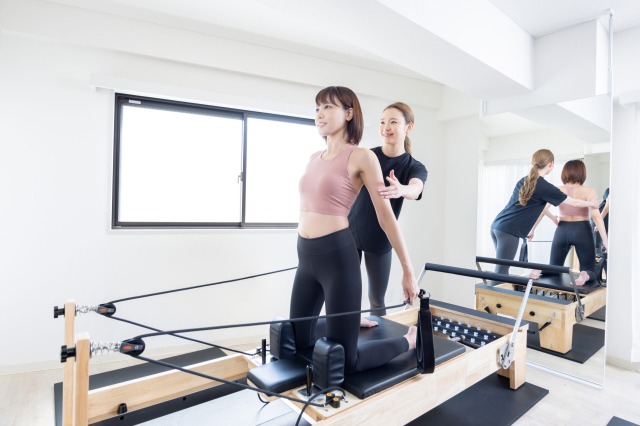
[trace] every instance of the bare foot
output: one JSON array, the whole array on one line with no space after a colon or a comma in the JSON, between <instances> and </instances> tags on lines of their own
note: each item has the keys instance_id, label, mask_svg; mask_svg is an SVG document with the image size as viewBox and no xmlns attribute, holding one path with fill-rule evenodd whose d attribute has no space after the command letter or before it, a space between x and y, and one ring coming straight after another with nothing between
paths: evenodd
<instances>
[{"instance_id":1,"label":"bare foot","mask_svg":"<svg viewBox=\"0 0 640 426\"><path fill-rule=\"evenodd\" d=\"M365 328L369 328L373 327L378 326L378 322L377 321L373 321L363 317L361 317L360 322L360 327Z\"/></svg>"},{"instance_id":2,"label":"bare foot","mask_svg":"<svg viewBox=\"0 0 640 426\"><path fill-rule=\"evenodd\" d=\"M407 334L403 336L407 339L407 340L409 344L409 350L415 349L416 347L417 331L417 327L415 326L410 326Z\"/></svg>"},{"instance_id":3,"label":"bare foot","mask_svg":"<svg viewBox=\"0 0 640 426\"><path fill-rule=\"evenodd\" d=\"M540 270L532 270L530 274L529 273L529 278L536 280L540 278L541 272Z\"/></svg>"},{"instance_id":4,"label":"bare foot","mask_svg":"<svg viewBox=\"0 0 640 426\"><path fill-rule=\"evenodd\" d=\"M587 272L585 271L581 271L578 277L575 281L576 285L579 286L583 286L588 280L589 282L589 276Z\"/></svg>"}]
</instances>

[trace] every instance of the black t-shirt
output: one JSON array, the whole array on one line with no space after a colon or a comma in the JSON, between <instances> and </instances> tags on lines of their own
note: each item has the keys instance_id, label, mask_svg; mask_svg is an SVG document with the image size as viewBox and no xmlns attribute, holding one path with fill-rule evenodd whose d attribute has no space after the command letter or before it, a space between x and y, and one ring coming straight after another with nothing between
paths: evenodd
<instances>
[{"instance_id":1,"label":"black t-shirt","mask_svg":"<svg viewBox=\"0 0 640 426\"><path fill-rule=\"evenodd\" d=\"M503 210L497 215L492 224L491 228L499 230L521 238L526 238L538 218L544 209L547 203L557 206L563 202L568 196L553 185L547 182L543 177L539 177L533 194L526 206L522 206L519 202L519 192L523 185L525 178L522 178L516 185L509 201Z\"/></svg>"},{"instance_id":2,"label":"black t-shirt","mask_svg":"<svg viewBox=\"0 0 640 426\"><path fill-rule=\"evenodd\" d=\"M375 210L367 189L363 186L350 211L349 218L349 228L356 242L358 249L366 252L383 253L389 251L392 247L386 235L379 225ZM386 186L390 185L386 179L390 174L393 169L395 176L401 184L407 185L412 178L417 178L425 182L427 178L428 172L424 165L412 157L408 152L396 157L387 157L382 151L382 147L376 147L371 149L378 156ZM404 197L389 199L396 218L398 218L403 205ZM422 192L418 198L422 197Z\"/></svg>"}]
</instances>

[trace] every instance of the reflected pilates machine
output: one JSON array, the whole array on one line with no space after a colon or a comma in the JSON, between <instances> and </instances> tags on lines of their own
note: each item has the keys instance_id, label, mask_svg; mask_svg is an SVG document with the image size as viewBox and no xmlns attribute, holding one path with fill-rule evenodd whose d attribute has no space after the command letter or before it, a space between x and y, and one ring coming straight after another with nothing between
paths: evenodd
<instances>
[{"instance_id":1,"label":"reflected pilates machine","mask_svg":"<svg viewBox=\"0 0 640 426\"><path fill-rule=\"evenodd\" d=\"M360 373L372 377L377 375L380 382L371 395L361 399L348 392L343 396L343 403L337 408L328 404L323 407L307 407L303 414L309 422L323 425L404 424L418 417L495 372L508 378L510 388L517 389L525 382L527 324L521 324L520 320L533 281L525 278L427 263L420 275L419 283L427 270L484 279L505 281L526 287L518 319L502 318L483 312L431 300L430 311L433 318L433 338L446 346L455 345L463 347L435 367L432 374L418 374L415 361L409 371L402 371L400 382L393 377L384 377L386 366ZM225 383L237 384L249 376L254 378L260 376L259 371L282 361L271 356L268 361L264 350L262 359L241 354L235 354L184 367L184 371L172 370L96 389L89 390L89 363L92 356L106 351L123 353L136 357L144 350L144 341L132 339L110 344L93 343L87 333L74 334L74 319L77 313L95 312L104 315L115 311L115 306L78 307L73 300L68 300L62 309L54 307L54 317L65 316L65 344L61 349L61 360L64 364L63 397L63 425L86 425L178 398ZM260 394L270 397L278 397L294 411L299 413L304 404L291 400L300 398L301 387L306 387L304 379L283 392L273 392L268 389L259 389ZM392 323L406 332L407 327L417 323L419 308L410 308L384 316L384 322ZM215 381L197 374L217 377ZM346 389L348 375L344 384Z\"/></svg>"},{"instance_id":2,"label":"reflected pilates machine","mask_svg":"<svg viewBox=\"0 0 640 426\"><path fill-rule=\"evenodd\" d=\"M539 338L539 347L564 354L572 349L573 333L573 326L606 305L606 288L600 286L599 282L588 283L580 287L576 286L574 277L569 268L565 267L482 257L476 257L476 264L480 271L482 263L501 265L541 270L543 275L533 283L533 288L529 297L523 319L538 326L536 331L534 326L529 332L532 338ZM523 302L523 287L510 282L505 282L490 286L485 279L483 284L476 284L476 310L515 317Z\"/></svg>"}]
</instances>

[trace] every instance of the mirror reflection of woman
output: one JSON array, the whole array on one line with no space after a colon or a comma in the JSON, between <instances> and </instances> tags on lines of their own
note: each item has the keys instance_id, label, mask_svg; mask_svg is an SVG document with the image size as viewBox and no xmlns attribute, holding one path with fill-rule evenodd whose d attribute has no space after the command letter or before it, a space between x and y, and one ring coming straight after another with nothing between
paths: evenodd
<instances>
[{"instance_id":1,"label":"mirror reflection of woman","mask_svg":"<svg viewBox=\"0 0 640 426\"><path fill-rule=\"evenodd\" d=\"M515 186L511 197L504 209L497 215L492 224L491 229L492 240L496 249L496 258L501 259L514 260L521 239L532 239L535 228L545 215L555 221L558 219L549 212L550 205L557 206L563 204L576 207L598 208L599 203L596 199L590 200L578 199L568 195L544 179L553 169L555 165L553 153L547 149L540 149L532 155L532 166L528 175L519 180ZM495 272L507 274L509 270L508 266L496 265Z\"/></svg>"},{"instance_id":2,"label":"mirror reflection of woman","mask_svg":"<svg viewBox=\"0 0 640 426\"><path fill-rule=\"evenodd\" d=\"M559 205L559 222L553 238L549 264L563 266L572 245L575 249L580 267L580 273L575 281L577 286L582 286L587 282L596 279L595 268L596 253L594 237L590 220L590 215L602 240L603 247L608 251L608 238L606 228L598 205L590 208L584 207L578 207L563 204ZM594 188L583 186L587 176L586 166L581 160L571 160L565 164L562 171L561 178L564 185L558 188L568 196L580 200L587 201L597 199L597 193ZM539 271L533 271L531 277L535 279L539 276Z\"/></svg>"}]
</instances>

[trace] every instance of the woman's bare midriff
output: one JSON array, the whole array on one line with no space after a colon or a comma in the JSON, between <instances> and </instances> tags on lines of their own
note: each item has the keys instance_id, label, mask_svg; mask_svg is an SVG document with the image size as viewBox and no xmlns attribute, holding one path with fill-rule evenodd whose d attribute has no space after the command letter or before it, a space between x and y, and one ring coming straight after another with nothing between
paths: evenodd
<instances>
[{"instance_id":1,"label":"woman's bare midriff","mask_svg":"<svg viewBox=\"0 0 640 426\"><path fill-rule=\"evenodd\" d=\"M349 225L347 217L322 214L304 211L300 211L300 216L298 230L299 235L304 238L317 238L348 228Z\"/></svg>"},{"instance_id":2,"label":"woman's bare midriff","mask_svg":"<svg viewBox=\"0 0 640 426\"><path fill-rule=\"evenodd\" d=\"M589 221L589 217L583 216L562 216L558 219L561 221L570 222Z\"/></svg>"}]
</instances>

